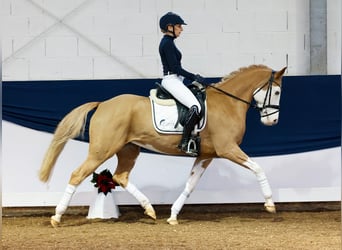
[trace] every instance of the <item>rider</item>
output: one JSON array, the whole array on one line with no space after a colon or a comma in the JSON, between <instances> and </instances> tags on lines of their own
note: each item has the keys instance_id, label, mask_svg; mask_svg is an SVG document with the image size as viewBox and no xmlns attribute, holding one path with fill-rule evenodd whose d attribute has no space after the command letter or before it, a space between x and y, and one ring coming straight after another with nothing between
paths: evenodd
<instances>
[{"instance_id":1,"label":"rider","mask_svg":"<svg viewBox=\"0 0 342 250\"><path fill-rule=\"evenodd\" d=\"M188 147L188 145L193 128L200 120L201 105L189 89L183 83L184 78L201 83L205 82L203 77L198 74L194 74L183 69L181 65L182 54L175 45L174 40L180 35L183 30L182 25L186 25L183 19L178 15L169 11L168 13L161 17L159 22L160 28L164 35L160 42L159 51L163 68L163 72L164 76L161 85L181 103L190 109L189 110L184 125L182 138L178 148L191 156L198 155L198 153L195 149Z\"/></svg>"}]
</instances>

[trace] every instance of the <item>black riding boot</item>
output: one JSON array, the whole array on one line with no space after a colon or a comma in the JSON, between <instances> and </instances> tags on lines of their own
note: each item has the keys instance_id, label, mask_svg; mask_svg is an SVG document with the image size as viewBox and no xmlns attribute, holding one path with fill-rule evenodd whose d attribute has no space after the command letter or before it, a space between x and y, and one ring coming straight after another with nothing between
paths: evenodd
<instances>
[{"instance_id":1,"label":"black riding boot","mask_svg":"<svg viewBox=\"0 0 342 250\"><path fill-rule=\"evenodd\" d=\"M190 137L195 125L200 121L200 117L197 106L194 105L189 109L185 123L183 130L183 133L181 141L177 148L181 149L184 152L190 155L194 156L198 156L199 153L195 145L189 145Z\"/></svg>"}]
</instances>

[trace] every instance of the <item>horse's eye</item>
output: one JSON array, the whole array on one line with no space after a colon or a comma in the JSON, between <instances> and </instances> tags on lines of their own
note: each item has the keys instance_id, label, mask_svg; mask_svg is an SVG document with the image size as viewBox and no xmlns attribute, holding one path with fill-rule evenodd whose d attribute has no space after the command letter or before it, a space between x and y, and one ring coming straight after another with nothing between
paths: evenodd
<instances>
[{"instance_id":1,"label":"horse's eye","mask_svg":"<svg viewBox=\"0 0 342 250\"><path fill-rule=\"evenodd\" d=\"M278 95L280 94L280 91L274 91L276 92L273 94Z\"/></svg>"}]
</instances>

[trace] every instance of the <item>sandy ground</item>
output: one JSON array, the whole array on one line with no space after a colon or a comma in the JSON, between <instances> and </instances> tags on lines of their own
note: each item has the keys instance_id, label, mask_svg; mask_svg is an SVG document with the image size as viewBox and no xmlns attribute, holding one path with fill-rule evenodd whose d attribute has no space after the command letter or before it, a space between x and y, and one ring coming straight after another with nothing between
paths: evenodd
<instances>
[{"instance_id":1,"label":"sandy ground","mask_svg":"<svg viewBox=\"0 0 342 250\"><path fill-rule=\"evenodd\" d=\"M120 206L121 216L117 219L102 220L98 219L87 219L88 207L70 207L64 216L61 225L56 229L51 227L49 218L54 212L54 208L3 208L2 227L2 249L141 249L263 249L313 249L341 249L341 218L340 203L290 204L278 204L278 214L269 214L263 211L262 204L190 205L185 205L179 217L179 225L172 226L165 223L169 215L170 206L155 206L158 218L154 221L146 217L139 206Z\"/></svg>"}]
</instances>

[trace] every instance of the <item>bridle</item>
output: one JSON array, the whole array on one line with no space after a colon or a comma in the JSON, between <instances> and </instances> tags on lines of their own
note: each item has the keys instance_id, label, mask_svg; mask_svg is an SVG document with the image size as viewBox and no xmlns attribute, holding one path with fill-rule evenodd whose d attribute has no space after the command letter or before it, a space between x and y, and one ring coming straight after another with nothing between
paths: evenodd
<instances>
[{"instance_id":1,"label":"bridle","mask_svg":"<svg viewBox=\"0 0 342 250\"><path fill-rule=\"evenodd\" d=\"M263 103L261 107L257 105L243 99L221 89L213 85L207 85L207 87L209 87L213 88L218 91L225 94L226 95L242 102L259 111L261 111L267 108L271 108L276 110L272 112L260 116L262 117L269 116L278 112L279 112L280 106L278 105L272 105L271 102L272 87L273 83L276 83L279 87L280 85L274 79L275 70L274 72L273 69L270 77L269 80L265 83L253 93L253 97L262 89L263 89L267 84L268 86L265 97Z\"/></svg>"}]
</instances>

